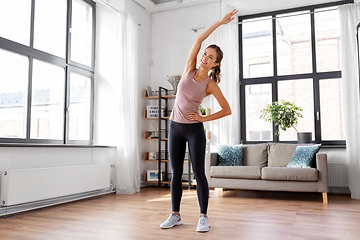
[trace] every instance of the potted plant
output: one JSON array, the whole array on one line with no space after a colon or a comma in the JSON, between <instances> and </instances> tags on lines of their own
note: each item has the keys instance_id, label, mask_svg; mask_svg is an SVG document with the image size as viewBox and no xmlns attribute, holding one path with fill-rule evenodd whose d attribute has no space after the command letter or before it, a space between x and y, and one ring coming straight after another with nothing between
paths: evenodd
<instances>
[{"instance_id":1,"label":"potted plant","mask_svg":"<svg viewBox=\"0 0 360 240\"><path fill-rule=\"evenodd\" d=\"M206 109L204 108L200 105L200 109L199 110L201 115L206 115Z\"/></svg>"},{"instance_id":2,"label":"potted plant","mask_svg":"<svg viewBox=\"0 0 360 240\"><path fill-rule=\"evenodd\" d=\"M274 122L275 126L280 127L276 131L275 135L279 136L280 134L279 129L286 131L286 129L293 127L297 131L298 143L306 143L311 142L312 138L311 132L309 133L299 133L295 126L298 122L298 119L304 116L300 113L304 110L302 108L297 106L293 103L288 102L283 100L279 102L277 101L267 105L266 109L261 110L261 114L260 118L270 122ZM311 135L309 139L309 134Z\"/></svg>"}]
</instances>

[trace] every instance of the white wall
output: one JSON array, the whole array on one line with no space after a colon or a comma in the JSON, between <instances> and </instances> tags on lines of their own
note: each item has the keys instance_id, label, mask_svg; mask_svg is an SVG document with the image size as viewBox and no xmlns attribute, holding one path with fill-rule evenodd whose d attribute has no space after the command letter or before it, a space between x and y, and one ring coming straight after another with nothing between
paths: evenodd
<instances>
[{"instance_id":1,"label":"white wall","mask_svg":"<svg viewBox=\"0 0 360 240\"><path fill-rule=\"evenodd\" d=\"M152 51L151 58L153 62L153 66L151 68L151 86L154 87L162 86L166 88L172 89L171 85L167 82L166 77L169 75L182 75L188 54L196 37L202 30L197 33L193 33L192 28L205 27L209 26L220 18L220 3L209 3L211 4L206 4L155 13L152 14L152 27L151 42Z\"/></svg>"}]
</instances>

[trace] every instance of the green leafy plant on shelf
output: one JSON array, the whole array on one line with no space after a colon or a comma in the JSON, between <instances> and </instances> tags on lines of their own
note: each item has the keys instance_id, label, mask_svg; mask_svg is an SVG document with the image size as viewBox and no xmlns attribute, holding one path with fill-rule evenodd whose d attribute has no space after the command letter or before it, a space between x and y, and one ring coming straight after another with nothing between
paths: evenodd
<instances>
[{"instance_id":1,"label":"green leafy plant on shelf","mask_svg":"<svg viewBox=\"0 0 360 240\"><path fill-rule=\"evenodd\" d=\"M261 109L261 114L260 118L266 120L264 121L274 122L275 126L277 126L282 130L286 131L286 129L293 127L296 131L297 133L298 131L294 125L298 124L298 119L303 117L302 113L300 113L304 110L300 107L297 107L294 103L286 102L288 101L281 100L280 102L276 101L271 104L268 104L266 108L262 110ZM276 131L275 135L279 136L280 134L279 130L276 130Z\"/></svg>"},{"instance_id":2,"label":"green leafy plant on shelf","mask_svg":"<svg viewBox=\"0 0 360 240\"><path fill-rule=\"evenodd\" d=\"M200 105L200 109L199 110L201 115L206 115L206 109L204 108Z\"/></svg>"}]
</instances>

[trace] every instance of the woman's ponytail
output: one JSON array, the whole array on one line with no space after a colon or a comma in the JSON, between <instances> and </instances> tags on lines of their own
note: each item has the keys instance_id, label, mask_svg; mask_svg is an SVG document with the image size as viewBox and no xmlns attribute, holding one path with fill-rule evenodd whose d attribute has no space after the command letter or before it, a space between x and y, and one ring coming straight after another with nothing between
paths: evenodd
<instances>
[{"instance_id":1,"label":"woman's ponytail","mask_svg":"<svg viewBox=\"0 0 360 240\"><path fill-rule=\"evenodd\" d=\"M219 83L221 80L221 73L220 75L221 69L220 64L216 66L211 69L210 78L211 79L215 81L217 83Z\"/></svg>"}]
</instances>

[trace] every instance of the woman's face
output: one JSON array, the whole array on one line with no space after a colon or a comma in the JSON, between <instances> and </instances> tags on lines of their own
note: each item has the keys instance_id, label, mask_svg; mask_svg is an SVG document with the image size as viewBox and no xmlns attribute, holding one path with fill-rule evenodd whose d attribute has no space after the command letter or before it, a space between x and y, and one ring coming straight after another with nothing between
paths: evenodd
<instances>
[{"instance_id":1,"label":"woman's face","mask_svg":"<svg viewBox=\"0 0 360 240\"><path fill-rule=\"evenodd\" d=\"M215 49L211 48L207 48L202 55L200 60L200 64L202 67L210 69L218 65L218 63L216 63L217 55L217 53Z\"/></svg>"}]
</instances>

